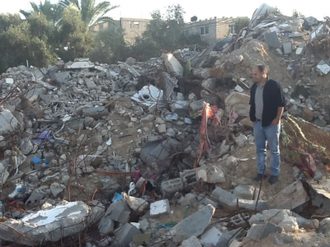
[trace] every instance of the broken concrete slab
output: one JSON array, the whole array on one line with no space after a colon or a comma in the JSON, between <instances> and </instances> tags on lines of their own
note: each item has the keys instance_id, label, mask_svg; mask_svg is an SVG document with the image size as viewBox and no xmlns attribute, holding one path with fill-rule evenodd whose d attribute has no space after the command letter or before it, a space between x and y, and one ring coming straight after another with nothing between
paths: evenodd
<instances>
[{"instance_id":1,"label":"broken concrete slab","mask_svg":"<svg viewBox=\"0 0 330 247\"><path fill-rule=\"evenodd\" d=\"M215 211L215 208L211 205L207 205L195 213L186 218L171 229L170 232L173 237L173 241L177 243L182 242L182 241L187 239L192 236L198 236L202 234L210 222L211 219ZM198 224L195 223L198 222Z\"/></svg>"},{"instance_id":2,"label":"broken concrete slab","mask_svg":"<svg viewBox=\"0 0 330 247\"><path fill-rule=\"evenodd\" d=\"M18 128L18 124L19 124L17 120L12 114L10 111L1 107L0 108L0 133L3 134L1 135L10 133L14 131Z\"/></svg>"},{"instance_id":3,"label":"broken concrete slab","mask_svg":"<svg viewBox=\"0 0 330 247\"><path fill-rule=\"evenodd\" d=\"M103 236L107 235L112 232L113 232L115 224L114 220L112 220L110 215L109 215L102 218L98 225L98 229L101 236Z\"/></svg>"},{"instance_id":4,"label":"broken concrete slab","mask_svg":"<svg viewBox=\"0 0 330 247\"><path fill-rule=\"evenodd\" d=\"M282 233L283 231L283 229L281 227L277 226L276 225L269 222L264 225L265 224L258 224L260 225L253 224L249 230L247 234L247 237L256 241L259 241L263 239L268 237L270 235L276 233Z\"/></svg>"},{"instance_id":5,"label":"broken concrete slab","mask_svg":"<svg viewBox=\"0 0 330 247\"><path fill-rule=\"evenodd\" d=\"M309 200L308 194L306 192L301 182L301 181L298 180L284 189L269 200L268 201L268 205L271 210L271 208L278 209L287 209L291 210L303 204Z\"/></svg>"},{"instance_id":6,"label":"broken concrete slab","mask_svg":"<svg viewBox=\"0 0 330 247\"><path fill-rule=\"evenodd\" d=\"M263 217L265 222L269 222L268 221L274 224L278 224L284 220L285 218L289 216L288 212L286 210L276 209L270 209L268 210L264 210L262 213Z\"/></svg>"},{"instance_id":7,"label":"broken concrete slab","mask_svg":"<svg viewBox=\"0 0 330 247\"><path fill-rule=\"evenodd\" d=\"M269 47L272 48L280 48L282 45L282 43L280 42L276 32L275 31L273 32L268 32L264 34L265 40Z\"/></svg>"},{"instance_id":8,"label":"broken concrete slab","mask_svg":"<svg viewBox=\"0 0 330 247\"><path fill-rule=\"evenodd\" d=\"M128 223L127 223L122 227L121 227L114 232L115 237L114 238L115 240L111 246L111 247L124 246L128 246L132 241L134 236L136 235L140 235L141 233L137 228L132 225Z\"/></svg>"},{"instance_id":9,"label":"broken concrete slab","mask_svg":"<svg viewBox=\"0 0 330 247\"><path fill-rule=\"evenodd\" d=\"M321 60L316 67L316 68L321 74L322 75L327 75L330 71L330 67L325 61Z\"/></svg>"},{"instance_id":10,"label":"broken concrete slab","mask_svg":"<svg viewBox=\"0 0 330 247\"><path fill-rule=\"evenodd\" d=\"M140 245L144 244L145 245L149 245L150 243L151 234L149 233L145 233L147 234L134 235L132 240L133 244Z\"/></svg>"},{"instance_id":11,"label":"broken concrete slab","mask_svg":"<svg viewBox=\"0 0 330 247\"><path fill-rule=\"evenodd\" d=\"M282 227L286 232L294 232L298 230L299 230L299 228L296 218L291 216L286 216L284 220L279 223L278 226Z\"/></svg>"},{"instance_id":12,"label":"broken concrete slab","mask_svg":"<svg viewBox=\"0 0 330 247\"><path fill-rule=\"evenodd\" d=\"M215 227L213 227L207 231L206 232L202 234L201 239L201 243L206 247L217 246L218 243L222 235L222 233Z\"/></svg>"},{"instance_id":13,"label":"broken concrete slab","mask_svg":"<svg viewBox=\"0 0 330 247\"><path fill-rule=\"evenodd\" d=\"M73 62L69 62L65 64L65 69L83 69L94 68L95 66L91 61L90 63L89 59L75 59L75 61Z\"/></svg>"},{"instance_id":14,"label":"broken concrete slab","mask_svg":"<svg viewBox=\"0 0 330 247\"><path fill-rule=\"evenodd\" d=\"M254 186L250 185L240 185L236 187L235 188L233 194L242 199L251 200L253 200L253 196L255 188Z\"/></svg>"},{"instance_id":15,"label":"broken concrete slab","mask_svg":"<svg viewBox=\"0 0 330 247\"><path fill-rule=\"evenodd\" d=\"M91 117L95 119L96 120L100 119L104 116L107 116L109 113L107 109L103 106L99 106L99 107L86 108L82 110L82 112L85 117Z\"/></svg>"},{"instance_id":16,"label":"broken concrete slab","mask_svg":"<svg viewBox=\"0 0 330 247\"><path fill-rule=\"evenodd\" d=\"M173 54L169 53L165 54L164 52L161 57L162 58L169 73L175 75L173 76L177 76L181 77L183 74L184 70L180 63L179 62L174 56Z\"/></svg>"},{"instance_id":17,"label":"broken concrete slab","mask_svg":"<svg viewBox=\"0 0 330 247\"><path fill-rule=\"evenodd\" d=\"M52 73L51 72L51 77L52 81L56 82L54 83L62 84L66 83L70 80L71 76L69 72L65 71L66 72Z\"/></svg>"},{"instance_id":18,"label":"broken concrete slab","mask_svg":"<svg viewBox=\"0 0 330 247\"><path fill-rule=\"evenodd\" d=\"M150 216L158 216L164 214L170 214L170 205L168 199L164 199L166 200L157 201L153 203L150 204Z\"/></svg>"},{"instance_id":19,"label":"broken concrete slab","mask_svg":"<svg viewBox=\"0 0 330 247\"><path fill-rule=\"evenodd\" d=\"M235 235L236 237L241 230L242 232L242 228L237 228L239 229L236 229L223 233L219 240L218 245L217 243L217 247L228 247L230 243L230 242L235 240Z\"/></svg>"},{"instance_id":20,"label":"broken concrete slab","mask_svg":"<svg viewBox=\"0 0 330 247\"><path fill-rule=\"evenodd\" d=\"M11 219L5 222L0 225L0 238L5 240L24 245L33 246L50 241L55 242L65 237L77 234L85 229L88 225L89 219L93 216L92 214L98 214L99 220L102 216L102 212L104 211L104 207L95 207L96 211L93 213L89 206L82 202L67 202L48 210L42 210L26 216L20 220Z\"/></svg>"}]
</instances>

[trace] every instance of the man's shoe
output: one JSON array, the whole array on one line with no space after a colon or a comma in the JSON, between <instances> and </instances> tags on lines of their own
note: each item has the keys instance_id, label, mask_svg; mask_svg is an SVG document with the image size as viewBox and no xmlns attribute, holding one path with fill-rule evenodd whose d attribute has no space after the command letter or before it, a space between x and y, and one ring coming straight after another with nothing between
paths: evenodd
<instances>
[{"instance_id":1,"label":"man's shoe","mask_svg":"<svg viewBox=\"0 0 330 247\"><path fill-rule=\"evenodd\" d=\"M267 176L268 175L263 175L258 173L258 175L257 176L253 178L253 180L258 182L262 180L264 177L264 180Z\"/></svg>"},{"instance_id":2,"label":"man's shoe","mask_svg":"<svg viewBox=\"0 0 330 247\"><path fill-rule=\"evenodd\" d=\"M278 182L277 176L271 176L268 181L270 184L274 184L277 180Z\"/></svg>"}]
</instances>

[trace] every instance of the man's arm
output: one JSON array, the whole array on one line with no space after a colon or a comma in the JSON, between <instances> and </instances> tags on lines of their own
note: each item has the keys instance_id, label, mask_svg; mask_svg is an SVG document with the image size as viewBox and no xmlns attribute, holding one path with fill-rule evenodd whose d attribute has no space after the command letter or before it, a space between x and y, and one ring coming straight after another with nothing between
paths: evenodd
<instances>
[{"instance_id":1,"label":"man's arm","mask_svg":"<svg viewBox=\"0 0 330 247\"><path fill-rule=\"evenodd\" d=\"M278 125L280 121L284 111L284 107L278 107L277 110L277 115L275 119L273 120L271 124L274 125Z\"/></svg>"}]
</instances>

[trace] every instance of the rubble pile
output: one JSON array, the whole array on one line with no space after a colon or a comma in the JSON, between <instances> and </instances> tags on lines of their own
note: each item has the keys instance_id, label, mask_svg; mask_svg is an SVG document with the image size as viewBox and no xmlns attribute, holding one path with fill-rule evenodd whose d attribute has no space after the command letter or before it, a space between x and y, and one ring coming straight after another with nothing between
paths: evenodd
<instances>
[{"instance_id":1,"label":"rubble pile","mask_svg":"<svg viewBox=\"0 0 330 247\"><path fill-rule=\"evenodd\" d=\"M328 111L311 85L329 76L317 69L325 68L326 60L320 67L316 59L313 40L305 40L309 31L322 43L327 36L327 23L317 23L312 17L303 21L282 16L263 4L254 14L241 46L227 54L210 50L199 53L185 49L169 53L142 63L132 58L111 65L94 63L85 58L66 63L60 61L55 65L44 68L25 67L9 68L0 78L0 242L17 246L53 245L58 246L231 246L274 246L288 244L292 246L330 246L328 219L330 204L327 141L312 140L319 136L327 137ZM256 183L252 178L256 171L256 160L252 124L249 119L249 89L252 84L251 69L260 62L268 66L271 77L282 82L289 104L287 118L283 120L282 144L287 163L282 162L282 171L277 184L273 185ZM295 150L300 144L299 139L308 144ZM312 122L325 128L320 128L306 121ZM319 95L327 94L319 89ZM314 72L317 79L311 79ZM304 119L294 118L290 114Z\"/></svg>"}]
</instances>

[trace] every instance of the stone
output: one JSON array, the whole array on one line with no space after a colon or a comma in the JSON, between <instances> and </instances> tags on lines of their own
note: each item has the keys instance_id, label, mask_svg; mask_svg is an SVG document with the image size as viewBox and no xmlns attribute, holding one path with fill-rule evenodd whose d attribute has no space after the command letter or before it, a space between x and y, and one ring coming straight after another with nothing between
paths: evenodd
<instances>
[{"instance_id":1,"label":"stone","mask_svg":"<svg viewBox=\"0 0 330 247\"><path fill-rule=\"evenodd\" d=\"M167 130L166 125L167 124L161 124L157 126L158 132L161 133L166 133Z\"/></svg>"},{"instance_id":2,"label":"stone","mask_svg":"<svg viewBox=\"0 0 330 247\"><path fill-rule=\"evenodd\" d=\"M181 77L183 74L184 69L183 68L177 59L170 53L166 53L168 54L163 53L161 56L162 60L163 60L167 70L169 73L175 75L173 76L177 76Z\"/></svg>"},{"instance_id":3,"label":"stone","mask_svg":"<svg viewBox=\"0 0 330 247\"><path fill-rule=\"evenodd\" d=\"M106 216L102 218L98 225L98 229L101 236L103 236L107 235L112 232L113 232L115 224L114 220L112 220L110 216Z\"/></svg>"},{"instance_id":4,"label":"stone","mask_svg":"<svg viewBox=\"0 0 330 247\"><path fill-rule=\"evenodd\" d=\"M284 220L279 223L278 226L282 227L286 232L294 232L298 230L299 230L299 228L296 218L291 216L286 216Z\"/></svg>"},{"instance_id":5,"label":"stone","mask_svg":"<svg viewBox=\"0 0 330 247\"><path fill-rule=\"evenodd\" d=\"M51 79L56 83L62 84L66 83L70 80L71 76L69 72L66 71L64 72L55 73L51 74Z\"/></svg>"},{"instance_id":6,"label":"stone","mask_svg":"<svg viewBox=\"0 0 330 247\"><path fill-rule=\"evenodd\" d=\"M30 246L41 245L46 242L56 242L66 237L73 236L84 231L86 227L96 220L99 220L102 216L104 210L104 206L98 206L93 208L93 210L83 202L78 201L76 202L63 202L59 205L48 210L41 210L35 213L26 215L26 216L19 220L10 219L6 221L6 223L0 226L0 237L1 239L26 246ZM62 231L64 227L66 231ZM23 233L25 237L21 237Z\"/></svg>"},{"instance_id":7,"label":"stone","mask_svg":"<svg viewBox=\"0 0 330 247\"><path fill-rule=\"evenodd\" d=\"M284 219L289 216L285 210L275 209L270 209L262 212L264 219L265 222L269 221L270 222L274 224L278 224L284 220Z\"/></svg>"},{"instance_id":8,"label":"stone","mask_svg":"<svg viewBox=\"0 0 330 247\"><path fill-rule=\"evenodd\" d=\"M222 234L216 227L212 227L212 228L205 232L201 237L201 243L206 247L217 246L218 243L222 235Z\"/></svg>"},{"instance_id":9,"label":"stone","mask_svg":"<svg viewBox=\"0 0 330 247\"><path fill-rule=\"evenodd\" d=\"M100 119L104 116L107 116L109 113L107 109L103 106L99 106L101 107L84 108L82 111L82 112L85 117L91 117L95 119L96 120Z\"/></svg>"},{"instance_id":10,"label":"stone","mask_svg":"<svg viewBox=\"0 0 330 247\"><path fill-rule=\"evenodd\" d=\"M157 201L153 203L150 204L150 216L158 216L164 214L170 214L170 205L168 199L164 199L166 200Z\"/></svg>"},{"instance_id":11,"label":"stone","mask_svg":"<svg viewBox=\"0 0 330 247\"><path fill-rule=\"evenodd\" d=\"M112 245L110 247L124 246L128 246L132 241L133 240L133 236L138 235L142 234L141 233L137 228L128 223L127 223L122 227L121 227L117 230L114 233L116 241L114 241Z\"/></svg>"},{"instance_id":12,"label":"stone","mask_svg":"<svg viewBox=\"0 0 330 247\"><path fill-rule=\"evenodd\" d=\"M238 161L237 158L236 158L232 156L231 156L227 158L226 162L226 166L231 167L236 166L238 165Z\"/></svg>"},{"instance_id":13,"label":"stone","mask_svg":"<svg viewBox=\"0 0 330 247\"><path fill-rule=\"evenodd\" d=\"M139 221L140 226L140 230L143 232L146 232L149 226L149 223L147 219L142 219L144 220Z\"/></svg>"},{"instance_id":14,"label":"stone","mask_svg":"<svg viewBox=\"0 0 330 247\"><path fill-rule=\"evenodd\" d=\"M126 60L126 62L127 64L132 66L132 65L136 64L136 59L132 57L128 57Z\"/></svg>"},{"instance_id":15,"label":"stone","mask_svg":"<svg viewBox=\"0 0 330 247\"><path fill-rule=\"evenodd\" d=\"M325 236L330 237L330 218L326 218L324 219L320 222L320 226L319 231L325 235Z\"/></svg>"},{"instance_id":16,"label":"stone","mask_svg":"<svg viewBox=\"0 0 330 247\"><path fill-rule=\"evenodd\" d=\"M209 78L205 80L204 80L201 85L202 85L202 87L212 90L216 89L215 88L215 78Z\"/></svg>"},{"instance_id":17,"label":"stone","mask_svg":"<svg viewBox=\"0 0 330 247\"><path fill-rule=\"evenodd\" d=\"M95 120L91 117L85 117L84 122L85 126L90 127L94 127Z\"/></svg>"},{"instance_id":18,"label":"stone","mask_svg":"<svg viewBox=\"0 0 330 247\"><path fill-rule=\"evenodd\" d=\"M250 96L246 94L236 92L232 92L225 100L226 110L226 112L231 112L233 109L239 116L244 117L249 117L249 113L250 107L249 103L250 99Z\"/></svg>"},{"instance_id":19,"label":"stone","mask_svg":"<svg viewBox=\"0 0 330 247\"><path fill-rule=\"evenodd\" d=\"M181 243L180 247L202 247L202 246L199 240L196 236L193 236L185 240Z\"/></svg>"},{"instance_id":20,"label":"stone","mask_svg":"<svg viewBox=\"0 0 330 247\"><path fill-rule=\"evenodd\" d=\"M182 241L187 239L192 236L199 236L203 233L205 229L209 224L215 211L215 208L211 205L207 205L195 213L186 218L171 229L170 232L173 237L173 241L177 243L182 242Z\"/></svg>"},{"instance_id":21,"label":"stone","mask_svg":"<svg viewBox=\"0 0 330 247\"><path fill-rule=\"evenodd\" d=\"M32 151L34 147L32 143L29 139L23 139L20 145L20 149L23 154L26 155L30 154Z\"/></svg>"},{"instance_id":22,"label":"stone","mask_svg":"<svg viewBox=\"0 0 330 247\"><path fill-rule=\"evenodd\" d=\"M198 112L202 110L204 106L204 101L202 100L199 100L191 102L189 106L191 110L193 113Z\"/></svg>"},{"instance_id":23,"label":"stone","mask_svg":"<svg viewBox=\"0 0 330 247\"><path fill-rule=\"evenodd\" d=\"M194 194L190 193L189 193L187 194L186 194L184 198L183 197L181 201L180 199L180 204L184 206L195 206L197 202L196 196Z\"/></svg>"},{"instance_id":24,"label":"stone","mask_svg":"<svg viewBox=\"0 0 330 247\"><path fill-rule=\"evenodd\" d=\"M0 132L2 135L10 133L18 129L18 126L19 124L17 120L12 114L10 111L1 107L0 108Z\"/></svg>"},{"instance_id":25,"label":"stone","mask_svg":"<svg viewBox=\"0 0 330 247\"><path fill-rule=\"evenodd\" d=\"M154 120L155 118L155 116L151 114L147 115L146 117L142 118L141 119L142 122L150 122Z\"/></svg>"},{"instance_id":26,"label":"stone","mask_svg":"<svg viewBox=\"0 0 330 247\"><path fill-rule=\"evenodd\" d=\"M226 181L224 173L222 169L219 165L211 165L213 166L201 167L200 169L196 170L196 177L197 181L201 181L209 183L214 183L212 184L218 183L222 183Z\"/></svg>"},{"instance_id":27,"label":"stone","mask_svg":"<svg viewBox=\"0 0 330 247\"><path fill-rule=\"evenodd\" d=\"M134 212L135 211L141 212L146 208L149 206L148 202L141 198L134 197L130 196L123 192L122 191L122 195L124 199L124 200Z\"/></svg>"},{"instance_id":28,"label":"stone","mask_svg":"<svg viewBox=\"0 0 330 247\"><path fill-rule=\"evenodd\" d=\"M311 111L306 105L304 108L303 106L302 113L302 118L307 121L312 121L314 117L314 115L313 111Z\"/></svg>"},{"instance_id":29,"label":"stone","mask_svg":"<svg viewBox=\"0 0 330 247\"><path fill-rule=\"evenodd\" d=\"M151 234L149 233L145 233L147 234L134 235L132 241L132 243L136 245L140 244L143 245L141 244L149 245L150 243Z\"/></svg>"},{"instance_id":30,"label":"stone","mask_svg":"<svg viewBox=\"0 0 330 247\"><path fill-rule=\"evenodd\" d=\"M235 138L235 141L239 148L243 148L248 142L248 139L245 135L241 134L239 136Z\"/></svg>"},{"instance_id":31,"label":"stone","mask_svg":"<svg viewBox=\"0 0 330 247\"><path fill-rule=\"evenodd\" d=\"M304 188L300 180L298 180L284 189L278 193L268 201L269 208L283 209L287 209L291 210L303 204L308 201L309 201L309 197Z\"/></svg>"},{"instance_id":32,"label":"stone","mask_svg":"<svg viewBox=\"0 0 330 247\"><path fill-rule=\"evenodd\" d=\"M234 195L235 195L240 198L249 200L253 200L253 196L255 188L254 186L248 185L238 185L234 190Z\"/></svg>"},{"instance_id":33,"label":"stone","mask_svg":"<svg viewBox=\"0 0 330 247\"><path fill-rule=\"evenodd\" d=\"M281 227L277 226L276 225L269 222L265 224L253 224L247 233L247 237L255 241L259 241L266 238L270 235L276 233L282 233L283 231L283 229Z\"/></svg>"},{"instance_id":34,"label":"stone","mask_svg":"<svg viewBox=\"0 0 330 247\"><path fill-rule=\"evenodd\" d=\"M56 183L52 183L50 187L50 190L54 197L56 197L63 191L65 187L63 185L59 185L61 184L54 182Z\"/></svg>"},{"instance_id":35,"label":"stone","mask_svg":"<svg viewBox=\"0 0 330 247\"><path fill-rule=\"evenodd\" d=\"M292 213L295 218L296 218L299 228L303 228L307 230L312 229L312 230L317 229L320 227L320 223L319 220L315 219L309 220L310 219L306 219L295 213Z\"/></svg>"},{"instance_id":36,"label":"stone","mask_svg":"<svg viewBox=\"0 0 330 247\"><path fill-rule=\"evenodd\" d=\"M217 247L228 247L231 240L235 239L235 235L236 237L241 230L242 232L242 228L240 228L226 232L222 234L217 245Z\"/></svg>"},{"instance_id":37,"label":"stone","mask_svg":"<svg viewBox=\"0 0 330 247\"><path fill-rule=\"evenodd\" d=\"M326 127L327 124L325 120L321 119L316 119L313 123L318 126L324 128L322 127Z\"/></svg>"}]
</instances>

